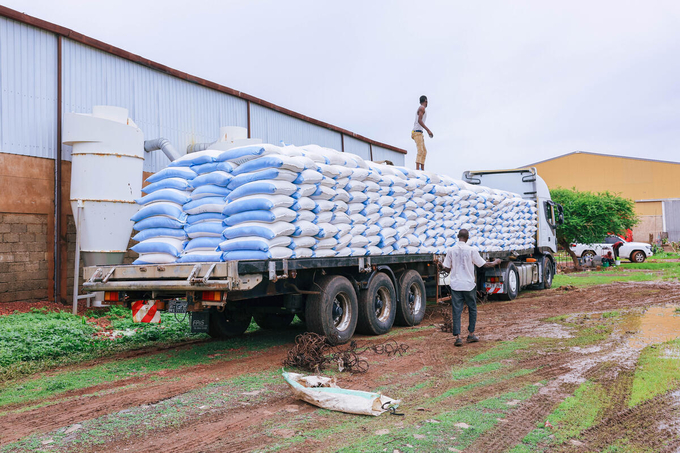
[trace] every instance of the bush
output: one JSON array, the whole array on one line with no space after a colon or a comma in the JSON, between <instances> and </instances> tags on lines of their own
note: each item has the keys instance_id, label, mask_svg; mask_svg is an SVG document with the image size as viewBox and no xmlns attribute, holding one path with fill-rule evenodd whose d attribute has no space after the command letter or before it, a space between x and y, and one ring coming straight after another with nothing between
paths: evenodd
<instances>
[{"instance_id":1,"label":"bush","mask_svg":"<svg viewBox=\"0 0 680 453\"><path fill-rule=\"evenodd\" d=\"M94 350L98 341L92 337L97 327L85 322L85 319L65 312L51 312L43 309L0 317L0 366L6 366L16 362L50 359L74 353L87 352Z\"/></svg>"}]
</instances>

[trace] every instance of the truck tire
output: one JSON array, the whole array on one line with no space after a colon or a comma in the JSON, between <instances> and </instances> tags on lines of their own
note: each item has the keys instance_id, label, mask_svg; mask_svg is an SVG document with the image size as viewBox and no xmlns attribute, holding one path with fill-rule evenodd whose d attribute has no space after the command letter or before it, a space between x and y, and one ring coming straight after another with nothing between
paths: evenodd
<instances>
[{"instance_id":1,"label":"truck tire","mask_svg":"<svg viewBox=\"0 0 680 453\"><path fill-rule=\"evenodd\" d=\"M209 335L214 338L222 338L220 339L230 338L242 335L248 328L252 318L251 314L242 312L225 310L221 312L214 308L210 310L209 331Z\"/></svg>"},{"instance_id":2,"label":"truck tire","mask_svg":"<svg viewBox=\"0 0 680 453\"><path fill-rule=\"evenodd\" d=\"M587 251L582 252L581 257L582 258L586 259L587 258L593 258L597 255L596 254L594 251L590 250L585 250Z\"/></svg>"},{"instance_id":3,"label":"truck tire","mask_svg":"<svg viewBox=\"0 0 680 453\"><path fill-rule=\"evenodd\" d=\"M642 263L646 260L646 256L644 252L639 250L637 250L630 254L630 261L634 263Z\"/></svg>"},{"instance_id":4,"label":"truck tire","mask_svg":"<svg viewBox=\"0 0 680 453\"><path fill-rule=\"evenodd\" d=\"M332 344L342 344L348 342L354 333L357 324L358 312L358 304L355 289L349 280L345 277L337 275L328 275L319 279L316 286L321 289L321 293L308 296L305 309L305 317L308 330L324 336Z\"/></svg>"},{"instance_id":5,"label":"truck tire","mask_svg":"<svg viewBox=\"0 0 680 453\"><path fill-rule=\"evenodd\" d=\"M357 324L357 331L363 334L372 335L380 335L388 332L394 323L396 312L396 292L392 281L388 275L380 271L374 275L369 284L367 289L360 292L358 303L359 313Z\"/></svg>"},{"instance_id":6,"label":"truck tire","mask_svg":"<svg viewBox=\"0 0 680 453\"><path fill-rule=\"evenodd\" d=\"M539 289L550 289L552 285L553 279L555 273L555 269L553 261L550 258L544 257L542 263L542 282L538 286Z\"/></svg>"},{"instance_id":7,"label":"truck tire","mask_svg":"<svg viewBox=\"0 0 680 453\"><path fill-rule=\"evenodd\" d=\"M508 301L513 300L518 296L520 287L519 276L516 267L511 262L506 269L504 288L504 293L500 295L500 299Z\"/></svg>"},{"instance_id":8,"label":"truck tire","mask_svg":"<svg viewBox=\"0 0 680 453\"><path fill-rule=\"evenodd\" d=\"M397 305L395 324L402 326L414 326L420 324L425 316L426 306L426 292L425 285L420 274L414 270L407 270L399 276L398 281L400 300Z\"/></svg>"},{"instance_id":9,"label":"truck tire","mask_svg":"<svg viewBox=\"0 0 680 453\"><path fill-rule=\"evenodd\" d=\"M294 320L295 315L291 313L254 313L253 318L256 323L261 329L268 330L276 330L285 328Z\"/></svg>"}]
</instances>

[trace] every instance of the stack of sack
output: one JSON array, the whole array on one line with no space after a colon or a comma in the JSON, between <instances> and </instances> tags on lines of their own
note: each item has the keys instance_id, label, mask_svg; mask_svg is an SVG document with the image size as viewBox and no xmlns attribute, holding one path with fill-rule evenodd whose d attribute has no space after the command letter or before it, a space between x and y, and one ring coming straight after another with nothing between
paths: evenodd
<instances>
[{"instance_id":1,"label":"stack of sack","mask_svg":"<svg viewBox=\"0 0 680 453\"><path fill-rule=\"evenodd\" d=\"M534 246L537 217L535 203L508 192L473 185L433 173L367 162L358 156L314 145L298 146L253 145L222 151L211 150L186 155L146 181L154 183L144 189L149 195L139 200L144 206L134 219L165 216L177 236L155 236L155 243L173 241L174 249L164 249L164 262L191 262L432 253L442 254L457 241L457 233L462 227L470 230L470 244L483 252L530 249ZM161 262L146 255L154 248L140 243L132 249L141 253L139 262ZM155 191L172 191L175 201L148 199ZM148 209L155 203L173 204L164 208ZM153 185L172 180L171 187Z\"/></svg>"},{"instance_id":2,"label":"stack of sack","mask_svg":"<svg viewBox=\"0 0 680 453\"><path fill-rule=\"evenodd\" d=\"M184 228L187 217L182 206L190 200L191 182L196 176L196 172L187 166L176 166L168 167L152 175L145 181L149 184L141 190L145 195L135 201L143 207L130 219L135 222L133 229L138 232L132 239L140 242L133 246L132 250L138 253L140 257L132 264L159 264L176 262L183 252L187 236Z\"/></svg>"}]
</instances>

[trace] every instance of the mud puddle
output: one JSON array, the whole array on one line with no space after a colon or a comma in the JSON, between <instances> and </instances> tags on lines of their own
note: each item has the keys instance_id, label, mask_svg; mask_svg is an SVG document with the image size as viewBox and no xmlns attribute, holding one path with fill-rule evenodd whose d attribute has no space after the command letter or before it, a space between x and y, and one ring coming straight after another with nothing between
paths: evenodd
<instances>
[{"instance_id":1,"label":"mud puddle","mask_svg":"<svg viewBox=\"0 0 680 453\"><path fill-rule=\"evenodd\" d=\"M635 350L641 350L648 346L665 342L680 338L680 313L678 305L668 305L664 306L652 306L641 315L632 318L621 326L621 329L629 332L633 331L636 333L628 339L628 346Z\"/></svg>"}]
</instances>

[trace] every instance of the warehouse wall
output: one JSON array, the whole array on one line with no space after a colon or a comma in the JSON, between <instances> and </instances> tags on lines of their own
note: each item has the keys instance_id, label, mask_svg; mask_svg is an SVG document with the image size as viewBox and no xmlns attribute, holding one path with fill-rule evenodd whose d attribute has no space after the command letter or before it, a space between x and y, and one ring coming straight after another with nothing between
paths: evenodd
<instances>
[{"instance_id":1,"label":"warehouse wall","mask_svg":"<svg viewBox=\"0 0 680 453\"><path fill-rule=\"evenodd\" d=\"M75 229L69 201L70 173L70 147L62 145L61 217L58 224L61 236L55 241L55 161L59 129L58 118L58 32L61 36L62 96L61 113L91 113L93 105L112 105L127 108L130 116L142 130L146 138L166 137L182 152L192 143L216 141L221 126L248 126L248 102L236 92L225 93L210 82L193 83L183 78L196 79L169 68L152 69L147 61L135 62L122 57L127 53L99 50L69 38L77 35L46 27L48 31L0 16L0 194L0 301L40 299L56 299L69 303L72 291L75 242ZM341 133L274 110L277 106L264 107L250 100L251 136L275 144L281 141L298 145L314 143L339 150L343 147ZM144 169L148 174L165 167L169 162L161 151L146 154ZM347 135L345 147L365 158L370 158L370 145ZM55 243L59 243L60 295L54 296ZM130 263L134 258L130 252L125 261Z\"/></svg>"},{"instance_id":2,"label":"warehouse wall","mask_svg":"<svg viewBox=\"0 0 680 453\"><path fill-rule=\"evenodd\" d=\"M251 137L262 139L264 143L279 145L283 143L297 145L315 144L340 151L342 146L340 133L312 124L255 104L251 104Z\"/></svg>"},{"instance_id":3,"label":"warehouse wall","mask_svg":"<svg viewBox=\"0 0 680 453\"><path fill-rule=\"evenodd\" d=\"M247 127L247 101L191 83L84 45L65 39L63 43L63 112L91 113L93 105L112 105L127 108L131 119L140 127L146 139L161 137L168 139L183 153L190 144L217 141L220 126L236 126ZM155 152L146 155L144 170L154 172L164 168L170 162L163 153ZM63 159L70 159L70 147L64 145Z\"/></svg>"},{"instance_id":4,"label":"warehouse wall","mask_svg":"<svg viewBox=\"0 0 680 453\"><path fill-rule=\"evenodd\" d=\"M357 155L361 157L366 160L371 160L370 145L367 143L349 136L345 135L344 138L344 151L352 153Z\"/></svg>"},{"instance_id":5,"label":"warehouse wall","mask_svg":"<svg viewBox=\"0 0 680 453\"><path fill-rule=\"evenodd\" d=\"M47 158L55 158L57 127L57 38L52 34L5 18L0 16L0 152Z\"/></svg>"},{"instance_id":6,"label":"warehouse wall","mask_svg":"<svg viewBox=\"0 0 680 453\"><path fill-rule=\"evenodd\" d=\"M394 165L399 166L405 166L405 155L391 150L374 145L372 148L373 161L379 162L387 160L391 161Z\"/></svg>"},{"instance_id":7,"label":"warehouse wall","mask_svg":"<svg viewBox=\"0 0 680 453\"><path fill-rule=\"evenodd\" d=\"M635 200L673 198L680 198L680 163L673 163L585 153L574 153L532 165L537 168L539 174L546 182L550 188L570 188L575 187L580 190L595 191L608 191L618 193L627 198Z\"/></svg>"}]
</instances>

